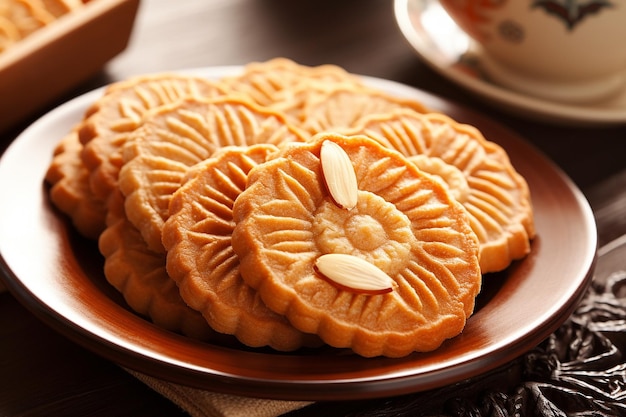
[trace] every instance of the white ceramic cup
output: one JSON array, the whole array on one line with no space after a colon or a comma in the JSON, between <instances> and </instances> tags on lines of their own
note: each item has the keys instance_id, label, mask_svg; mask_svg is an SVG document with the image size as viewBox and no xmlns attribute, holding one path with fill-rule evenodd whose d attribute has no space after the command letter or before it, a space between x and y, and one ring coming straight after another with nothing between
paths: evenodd
<instances>
[{"instance_id":1,"label":"white ceramic cup","mask_svg":"<svg viewBox=\"0 0 626 417\"><path fill-rule=\"evenodd\" d=\"M606 99L623 89L626 81L626 0L440 0L441 4L458 26L479 44L483 69L497 83L528 94L556 101L574 103L587 103Z\"/></svg>"}]
</instances>

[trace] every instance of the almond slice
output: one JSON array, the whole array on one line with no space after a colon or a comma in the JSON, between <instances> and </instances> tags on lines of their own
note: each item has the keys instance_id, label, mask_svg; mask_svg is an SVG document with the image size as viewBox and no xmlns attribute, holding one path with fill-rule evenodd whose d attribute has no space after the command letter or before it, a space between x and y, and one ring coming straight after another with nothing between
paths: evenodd
<instances>
[{"instance_id":1,"label":"almond slice","mask_svg":"<svg viewBox=\"0 0 626 417\"><path fill-rule=\"evenodd\" d=\"M355 172L349 157L342 147L332 141L326 140L321 144L320 157L322 168L322 172L326 186L335 204L341 208L350 210L356 206L358 197L358 186Z\"/></svg>"},{"instance_id":2,"label":"almond slice","mask_svg":"<svg viewBox=\"0 0 626 417\"><path fill-rule=\"evenodd\" d=\"M374 295L387 293L392 291L394 282L388 275L377 267L366 260L349 254L326 254L317 258L315 265L316 270L325 277L343 289L355 292L360 292Z\"/></svg>"}]
</instances>

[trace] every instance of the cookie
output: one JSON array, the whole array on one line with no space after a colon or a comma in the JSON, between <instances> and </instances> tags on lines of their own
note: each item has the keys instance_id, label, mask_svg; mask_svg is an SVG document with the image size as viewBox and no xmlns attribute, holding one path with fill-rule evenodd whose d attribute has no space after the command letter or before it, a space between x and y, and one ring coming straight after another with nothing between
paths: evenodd
<instances>
[{"instance_id":1,"label":"cookie","mask_svg":"<svg viewBox=\"0 0 626 417\"><path fill-rule=\"evenodd\" d=\"M535 235L532 206L528 186L525 180L513 167L506 152L495 143L485 139L478 129L469 125L457 123L447 116L439 114L419 114L411 111L399 110L385 115L370 116L348 134L365 134L387 147L397 150L419 163L420 155L439 158L446 163L455 167L465 176L465 183L448 181L451 188L468 187L461 192L466 194L462 202L470 216L472 228L479 238L481 248L480 261L482 273L502 271L514 260L524 258L530 252L530 241Z\"/></svg>"},{"instance_id":2,"label":"cookie","mask_svg":"<svg viewBox=\"0 0 626 417\"><path fill-rule=\"evenodd\" d=\"M344 85L331 87L325 94L319 94L307 102L302 110L303 114L301 127L310 134L314 134L326 131L340 131L353 127L364 117L379 114L386 114L396 109L409 109L422 113L428 112L427 108L421 103L415 100L396 97L380 90L366 87Z\"/></svg>"},{"instance_id":3,"label":"cookie","mask_svg":"<svg viewBox=\"0 0 626 417\"><path fill-rule=\"evenodd\" d=\"M70 218L74 226L81 235L96 240L105 227L106 208L102 202L94 198L88 183L89 172L84 166L81 159L82 145L79 141L77 131L73 130L61 140L55 148L53 157L46 173L45 180L50 186L49 196L53 204L62 212Z\"/></svg>"},{"instance_id":4,"label":"cookie","mask_svg":"<svg viewBox=\"0 0 626 417\"><path fill-rule=\"evenodd\" d=\"M114 209L109 212L108 226L99 237L99 249L105 259L104 271L107 281L122 294L126 302L133 311L148 318L156 325L168 330L201 340L209 340L213 338L214 332L199 313L186 305L180 296L178 288L166 272L166 257L162 254L156 254L148 249L139 232L123 215L122 209ZM120 217L112 213L122 213Z\"/></svg>"},{"instance_id":5,"label":"cookie","mask_svg":"<svg viewBox=\"0 0 626 417\"><path fill-rule=\"evenodd\" d=\"M129 134L141 124L143 116L148 110L177 101L189 96L198 97L208 97L221 95L222 91L217 84L203 78L183 75L166 73L134 77L111 85L107 88L103 96L86 111L86 118L79 132L80 141L85 146L82 154L83 162L90 172L90 186L95 197L103 201L117 188L117 177L122 163L121 148L128 139Z\"/></svg>"},{"instance_id":6,"label":"cookie","mask_svg":"<svg viewBox=\"0 0 626 417\"><path fill-rule=\"evenodd\" d=\"M21 36L17 27L13 22L6 17L0 15L0 52L2 52L10 47L20 40Z\"/></svg>"},{"instance_id":7,"label":"cookie","mask_svg":"<svg viewBox=\"0 0 626 417\"><path fill-rule=\"evenodd\" d=\"M168 206L171 196L180 185L180 181L191 166L209 157L217 150L225 146L242 146L263 143L278 145L284 142L305 140L299 132L286 123L282 115L260 107L247 100L230 97L222 97L211 99L187 99L159 109L149 114L140 129L133 133L132 139L124 149L124 164L119 174L119 187L126 199L125 207L128 218L141 232L152 251L164 252L161 240L161 229L168 215Z\"/></svg>"},{"instance_id":8,"label":"cookie","mask_svg":"<svg viewBox=\"0 0 626 417\"><path fill-rule=\"evenodd\" d=\"M231 234L234 227L232 216L232 204L245 187L248 171L259 163L264 162L277 148L272 145L254 145L247 147L229 147L221 149L211 158L199 164L191 170L185 183L172 197L169 217L163 229L163 241L167 251L167 272L177 282L182 297L190 306L202 313L211 327L220 332L233 335L246 345L252 347L269 346L280 351L289 351L314 342L319 344L319 340L311 335L306 335L292 327L286 318L273 312L266 307L256 292L240 278L238 260L231 247Z\"/></svg>"},{"instance_id":9,"label":"cookie","mask_svg":"<svg viewBox=\"0 0 626 417\"><path fill-rule=\"evenodd\" d=\"M83 6L83 2L80 0L40 0L42 7L48 11L52 15L56 18L58 18L76 10Z\"/></svg>"},{"instance_id":10,"label":"cookie","mask_svg":"<svg viewBox=\"0 0 626 417\"><path fill-rule=\"evenodd\" d=\"M461 332L473 310L476 296L481 286L477 239L470 227L466 211L451 196L444 186L419 170L398 152L386 148L364 136L348 136L326 133L315 136L310 142L287 144L272 159L253 168L248 175L248 186L235 201L233 214L236 225L232 237L232 246L239 259L241 276L248 285L257 290L264 303L275 312L286 316L293 326L304 332L317 334L331 346L351 349L362 356L403 356L415 351L430 351ZM346 155L332 146L330 154L320 157L326 142L335 143ZM355 283L339 269L347 266L359 282ZM390 280L383 289L375 285L381 276ZM339 261L326 255L340 255Z\"/></svg>"},{"instance_id":11,"label":"cookie","mask_svg":"<svg viewBox=\"0 0 626 417\"><path fill-rule=\"evenodd\" d=\"M342 68L334 65L323 65L312 67L299 64L285 58L276 58L268 61L251 63L245 66L242 73L236 76L226 77L221 80L223 85L232 93L242 94L257 104L268 107L277 106L284 110L292 101L301 102L301 98L295 98L294 92L301 92L306 89L309 84L314 82L322 84L349 83L347 84L363 85L359 78L349 73Z\"/></svg>"},{"instance_id":12,"label":"cookie","mask_svg":"<svg viewBox=\"0 0 626 417\"><path fill-rule=\"evenodd\" d=\"M257 62L246 65L242 74L222 79L222 83L227 86L231 93L241 94L258 104L283 113L291 123L298 125L303 121L305 108L309 102L321 96L325 96L331 88L342 85L353 87L364 85L360 78L335 65L305 66L284 58L278 58L265 62Z\"/></svg>"},{"instance_id":13,"label":"cookie","mask_svg":"<svg viewBox=\"0 0 626 417\"><path fill-rule=\"evenodd\" d=\"M440 181L449 191L455 200L461 203L466 202L471 192L464 173L459 170L456 166L447 163L440 158L423 154L410 156L409 159L422 171L432 175L435 179Z\"/></svg>"},{"instance_id":14,"label":"cookie","mask_svg":"<svg viewBox=\"0 0 626 417\"><path fill-rule=\"evenodd\" d=\"M35 0L2 0L0 3L0 15L12 22L17 30L21 39L26 37L38 30L46 26L54 21L55 17L47 11L39 1Z\"/></svg>"}]
</instances>

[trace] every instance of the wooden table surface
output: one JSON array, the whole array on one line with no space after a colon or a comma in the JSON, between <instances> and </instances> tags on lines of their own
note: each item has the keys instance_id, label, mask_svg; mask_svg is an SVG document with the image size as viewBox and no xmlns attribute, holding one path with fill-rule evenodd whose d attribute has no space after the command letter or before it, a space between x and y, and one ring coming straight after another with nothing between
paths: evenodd
<instances>
[{"instance_id":1,"label":"wooden table surface","mask_svg":"<svg viewBox=\"0 0 626 417\"><path fill-rule=\"evenodd\" d=\"M237 65L284 56L306 65L337 64L351 72L393 80L419 88L470 107L511 128L548 155L575 181L590 201L598 222L600 245L626 233L626 163L626 126L585 128L556 126L500 112L497 105L486 103L434 72L420 60L401 35L393 16L392 3L388 0L307 0L301 1L271 0L142 0L133 35L128 49L110 62L96 77L59 100L64 101L84 91L141 73L212 66ZM102 416L125 415L185 415L176 406L115 365L78 346L45 326L5 291L0 297L0 415L81 415ZM322 411L327 415L344 415L351 405L338 403L326 406ZM0 136L1 148L8 145L26 122L16 130Z\"/></svg>"}]
</instances>

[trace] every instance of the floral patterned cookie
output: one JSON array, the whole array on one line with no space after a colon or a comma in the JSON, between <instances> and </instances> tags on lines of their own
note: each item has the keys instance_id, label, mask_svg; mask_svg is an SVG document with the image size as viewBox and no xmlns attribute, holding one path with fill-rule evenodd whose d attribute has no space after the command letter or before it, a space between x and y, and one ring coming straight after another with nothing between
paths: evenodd
<instances>
[{"instance_id":1,"label":"floral patterned cookie","mask_svg":"<svg viewBox=\"0 0 626 417\"><path fill-rule=\"evenodd\" d=\"M349 130L350 134L364 134L386 146L399 151L428 172L423 156L436 157L460 171L465 177L465 181L459 181L458 175L448 177L449 186L463 194L462 203L469 213L472 228L477 235L481 245L480 265L483 273L500 271L506 268L513 260L525 257L530 252L530 241L535 235L532 206L528 186L523 177L515 171L506 152L494 142L489 141L474 127L456 122L447 116L439 114L420 114L400 109L385 115L378 115L367 118L355 129ZM447 174L442 174L445 182Z\"/></svg>"},{"instance_id":2,"label":"floral patterned cookie","mask_svg":"<svg viewBox=\"0 0 626 417\"><path fill-rule=\"evenodd\" d=\"M312 67L299 64L285 58L276 58L265 62L256 62L246 65L241 74L230 77L226 77L220 80L230 93L236 93L243 94L257 104L268 107L280 106L292 100L294 92L299 91L313 82L330 85L341 84L362 85L361 79L334 65L324 65Z\"/></svg>"},{"instance_id":3,"label":"floral patterned cookie","mask_svg":"<svg viewBox=\"0 0 626 417\"><path fill-rule=\"evenodd\" d=\"M282 115L255 105L247 100L230 97L222 97L211 99L201 99L191 98L163 107L147 115L142 126L135 131L123 151L124 164L119 174L119 187L126 199L125 206L128 219L139 229L152 251L164 252L161 240L161 229L168 215L169 200L180 185L182 178L190 167L208 158L217 150L225 146L242 146L262 143L279 144L285 142L305 140L298 131L286 123Z\"/></svg>"},{"instance_id":4,"label":"floral patterned cookie","mask_svg":"<svg viewBox=\"0 0 626 417\"><path fill-rule=\"evenodd\" d=\"M285 145L280 153L249 171L247 187L236 200L233 211L236 224L232 239L233 248L239 259L241 274L246 283L257 290L265 304L277 313L285 315L294 326L304 332L315 333L330 346L350 348L362 356L403 356L415 351L429 351L437 348L445 340L459 334L473 311L475 298L481 286L477 240L469 225L466 211L450 195L444 186L419 170L398 152L387 149L367 137L327 133L315 136L309 143Z\"/></svg>"},{"instance_id":5,"label":"floral patterned cookie","mask_svg":"<svg viewBox=\"0 0 626 417\"><path fill-rule=\"evenodd\" d=\"M70 218L74 226L81 235L91 239L97 239L99 235L105 228L106 209L103 203L92 195L88 181L89 173L82 163L81 154L83 147L79 141L77 131L73 130L60 141L55 148L54 155L46 173L45 181L51 186L49 194L52 203L62 212Z\"/></svg>"},{"instance_id":6,"label":"floral patterned cookie","mask_svg":"<svg viewBox=\"0 0 626 417\"><path fill-rule=\"evenodd\" d=\"M414 100L397 97L380 90L361 86L340 85L328 88L324 94L319 94L310 99L305 105L302 111L301 127L310 134L314 134L326 131L340 131L353 127L364 117L380 114L386 114L397 109L409 109L421 113L429 112L427 108L421 103Z\"/></svg>"},{"instance_id":7,"label":"floral patterned cookie","mask_svg":"<svg viewBox=\"0 0 626 417\"><path fill-rule=\"evenodd\" d=\"M55 16L50 13L41 3L30 0L5 0L0 3L0 16L4 17L14 25L20 39L24 38L55 21Z\"/></svg>"},{"instance_id":8,"label":"floral patterned cookie","mask_svg":"<svg viewBox=\"0 0 626 417\"><path fill-rule=\"evenodd\" d=\"M104 271L107 281L122 294L130 308L137 313L150 318L153 323L159 327L201 340L213 340L214 332L199 313L186 305L182 299L175 283L166 272L166 259L164 254L158 254L150 251L136 228L126 219L122 208L112 208L108 215L108 226L99 237L99 249L105 259ZM118 204L124 203L118 199Z\"/></svg>"},{"instance_id":9,"label":"floral patterned cookie","mask_svg":"<svg viewBox=\"0 0 626 417\"><path fill-rule=\"evenodd\" d=\"M198 77L167 73L139 76L110 85L103 96L94 103L86 112L86 119L78 133L84 148L82 154L83 162L90 172L90 186L95 197L105 202L112 192L116 191L119 170L122 163L121 149L128 139L130 133L140 126L145 113L160 106L176 102L187 97L212 97L222 95L223 91L217 83Z\"/></svg>"},{"instance_id":10,"label":"floral patterned cookie","mask_svg":"<svg viewBox=\"0 0 626 417\"><path fill-rule=\"evenodd\" d=\"M266 159L278 149L272 145L254 145L247 147L227 147L220 150L211 158L199 164L191 169L183 186L175 192L170 204L170 215L163 229L163 240L167 253L167 272L179 285L181 297L193 308L201 312L212 327L222 333L235 335L242 343L252 347L269 346L282 351L294 350L305 344L320 343L318 339L297 330L282 316L268 309L255 291L244 282L239 273L239 262L231 246L231 234L234 227L232 208L235 200L245 187L249 170Z\"/></svg>"}]
</instances>

